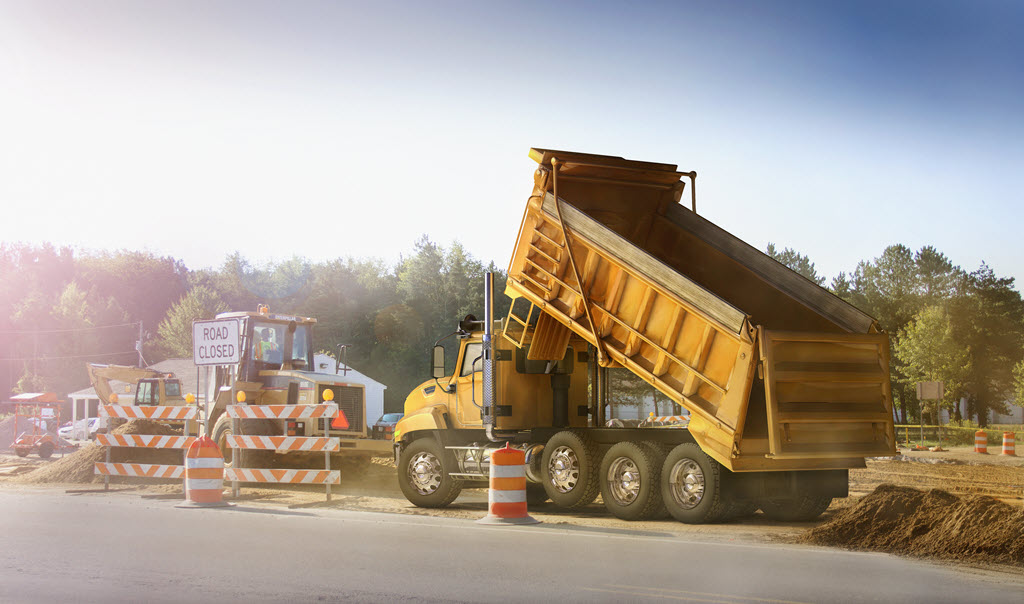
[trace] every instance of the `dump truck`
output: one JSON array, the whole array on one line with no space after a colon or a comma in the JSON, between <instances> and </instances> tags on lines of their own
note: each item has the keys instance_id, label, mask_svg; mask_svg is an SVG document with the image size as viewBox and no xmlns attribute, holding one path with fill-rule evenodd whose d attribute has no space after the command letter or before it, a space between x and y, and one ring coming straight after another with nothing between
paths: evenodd
<instances>
[{"instance_id":1,"label":"dump truck","mask_svg":"<svg viewBox=\"0 0 1024 604\"><path fill-rule=\"evenodd\" d=\"M241 433L249 435L292 436L321 436L324 432L323 421L330 421L330 435L340 439L340 456L370 456L391 454L391 443L370 438L366 417L365 388L361 383L350 383L337 373L341 365L345 348L339 345L335 374L314 372L313 328L318 321L314 318L273 313L262 303L256 310L221 313L215 318L238 320L240 340L240 362L233 364L204 366L206 390L204 409L205 433L218 444L228 465L232 463L232 453L227 441L233 430L232 421L226 413L227 406L241 403L251 405L311 405L331 400L339 406L340 415L332 420L316 419L254 419L238 420ZM241 451L241 464L248 467L268 461L260 458L264 451ZM304 456L323 461L322 454L281 450L294 458Z\"/></svg>"},{"instance_id":2,"label":"dump truck","mask_svg":"<svg viewBox=\"0 0 1024 604\"><path fill-rule=\"evenodd\" d=\"M433 351L433 377L409 394L394 439L400 487L411 502L424 508L448 505L463 488L487 477L490 452L508 443L526 452L527 498L573 509L588 505L600 494L607 509L619 518L634 520L667 514L686 523L714 522L762 511L768 518L805 521L821 514L835 497L848 496L848 469L864 467L865 458L896 453L890 384L888 338L874 319L697 214L694 172L680 172L675 165L533 148L529 156L539 164L509 265L505 292L513 301L507 318L493 319L493 284L487 279L483 321L468 316L454 333L460 344L454 372L447 371L440 341ZM690 414L687 426L629 426L607 421L608 371L626 369ZM687 183L691 191L689 208L680 203Z\"/></svg>"}]
</instances>

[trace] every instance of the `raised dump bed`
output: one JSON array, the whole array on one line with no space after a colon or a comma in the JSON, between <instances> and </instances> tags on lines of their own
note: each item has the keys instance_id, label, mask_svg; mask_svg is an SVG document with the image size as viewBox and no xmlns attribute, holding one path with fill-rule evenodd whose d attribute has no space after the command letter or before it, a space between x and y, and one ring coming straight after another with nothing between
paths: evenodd
<instances>
[{"instance_id":1,"label":"raised dump bed","mask_svg":"<svg viewBox=\"0 0 1024 604\"><path fill-rule=\"evenodd\" d=\"M507 294L524 298L543 311L528 332L506 333L513 340L530 337L529 359L561 360L573 332L596 347L600 365L625 367L691 412L690 434L707 453L733 471L848 468L863 466L863 458L895 453L889 370L889 339L869 316L679 204L685 184L675 165L629 161L622 158L533 149L530 156L540 164L509 268ZM505 323L516 328L515 315Z\"/></svg>"}]
</instances>

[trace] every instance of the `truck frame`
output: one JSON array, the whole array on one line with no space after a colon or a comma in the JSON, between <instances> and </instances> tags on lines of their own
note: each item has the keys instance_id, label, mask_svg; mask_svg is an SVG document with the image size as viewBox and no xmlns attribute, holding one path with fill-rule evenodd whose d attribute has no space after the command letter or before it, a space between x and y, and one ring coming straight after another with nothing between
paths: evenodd
<instances>
[{"instance_id":1,"label":"truck frame","mask_svg":"<svg viewBox=\"0 0 1024 604\"><path fill-rule=\"evenodd\" d=\"M490 452L507 442L527 453L528 500L545 499L572 510L592 503L599 492L608 511L623 519L642 519L668 513L679 521L697 523L725 520L757 511L780 520L806 520L820 515L834 498L848 494L848 468L864 467L864 458L895 453L887 337L872 318L696 214L695 194L690 210L678 204L686 184L695 182L696 173L677 172L675 165L533 148L529 154L539 165L510 263L506 292L514 301L508 316L497 324L493 318L493 284L487 279L483 321L468 316L456 332L460 345L454 373L445 371L443 347L435 347L433 377L410 394L394 437L400 487L412 503L427 507L448 505L465 485L486 478ZM688 427L606 427L609 369L626 368L690 414Z\"/></svg>"}]
</instances>

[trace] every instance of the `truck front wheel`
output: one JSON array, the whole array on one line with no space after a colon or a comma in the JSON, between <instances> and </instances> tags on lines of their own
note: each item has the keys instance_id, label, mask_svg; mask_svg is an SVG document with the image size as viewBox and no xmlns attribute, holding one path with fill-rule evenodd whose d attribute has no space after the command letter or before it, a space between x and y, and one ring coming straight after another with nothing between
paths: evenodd
<instances>
[{"instance_id":1,"label":"truck front wheel","mask_svg":"<svg viewBox=\"0 0 1024 604\"><path fill-rule=\"evenodd\" d=\"M675 447L667 456L662 469L661 482L662 497L668 511L675 519L683 523L694 524L714 522L720 519L729 507L722 499L721 491L722 467L705 453L694 443L684 443Z\"/></svg>"},{"instance_id":2,"label":"truck front wheel","mask_svg":"<svg viewBox=\"0 0 1024 604\"><path fill-rule=\"evenodd\" d=\"M580 434L570 431L563 431L557 433L550 438L544 449L542 459L542 476L544 487L551 501L559 507L570 509L586 506L595 500L600 488L597 448L592 441Z\"/></svg>"},{"instance_id":3,"label":"truck front wheel","mask_svg":"<svg viewBox=\"0 0 1024 604\"><path fill-rule=\"evenodd\" d=\"M397 472L400 488L408 500L418 507L431 508L445 507L457 498L463 487L463 481L450 476L448 472L452 469L443 461L448 458L445 451L437 441L429 437L415 440L403 449L399 457Z\"/></svg>"}]
</instances>

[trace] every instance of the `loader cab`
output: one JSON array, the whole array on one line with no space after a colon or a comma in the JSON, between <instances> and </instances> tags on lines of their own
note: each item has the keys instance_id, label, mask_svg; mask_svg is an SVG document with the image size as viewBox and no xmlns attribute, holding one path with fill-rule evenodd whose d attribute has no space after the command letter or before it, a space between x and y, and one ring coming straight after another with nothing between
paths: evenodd
<instances>
[{"instance_id":1,"label":"loader cab","mask_svg":"<svg viewBox=\"0 0 1024 604\"><path fill-rule=\"evenodd\" d=\"M182 399L180 380L173 378L162 378L160 379L142 379L138 381L134 401L134 405L139 406L169 404L168 402Z\"/></svg>"},{"instance_id":2,"label":"loader cab","mask_svg":"<svg viewBox=\"0 0 1024 604\"><path fill-rule=\"evenodd\" d=\"M312 329L317 320L312 318L273 314L266 311L266 306L257 312L241 312L221 313L217 318L239 318L242 337L242 356L237 379L248 382L264 381L259 377L262 371L309 371L313 366ZM218 376L217 382L227 381L228 375Z\"/></svg>"}]
</instances>

